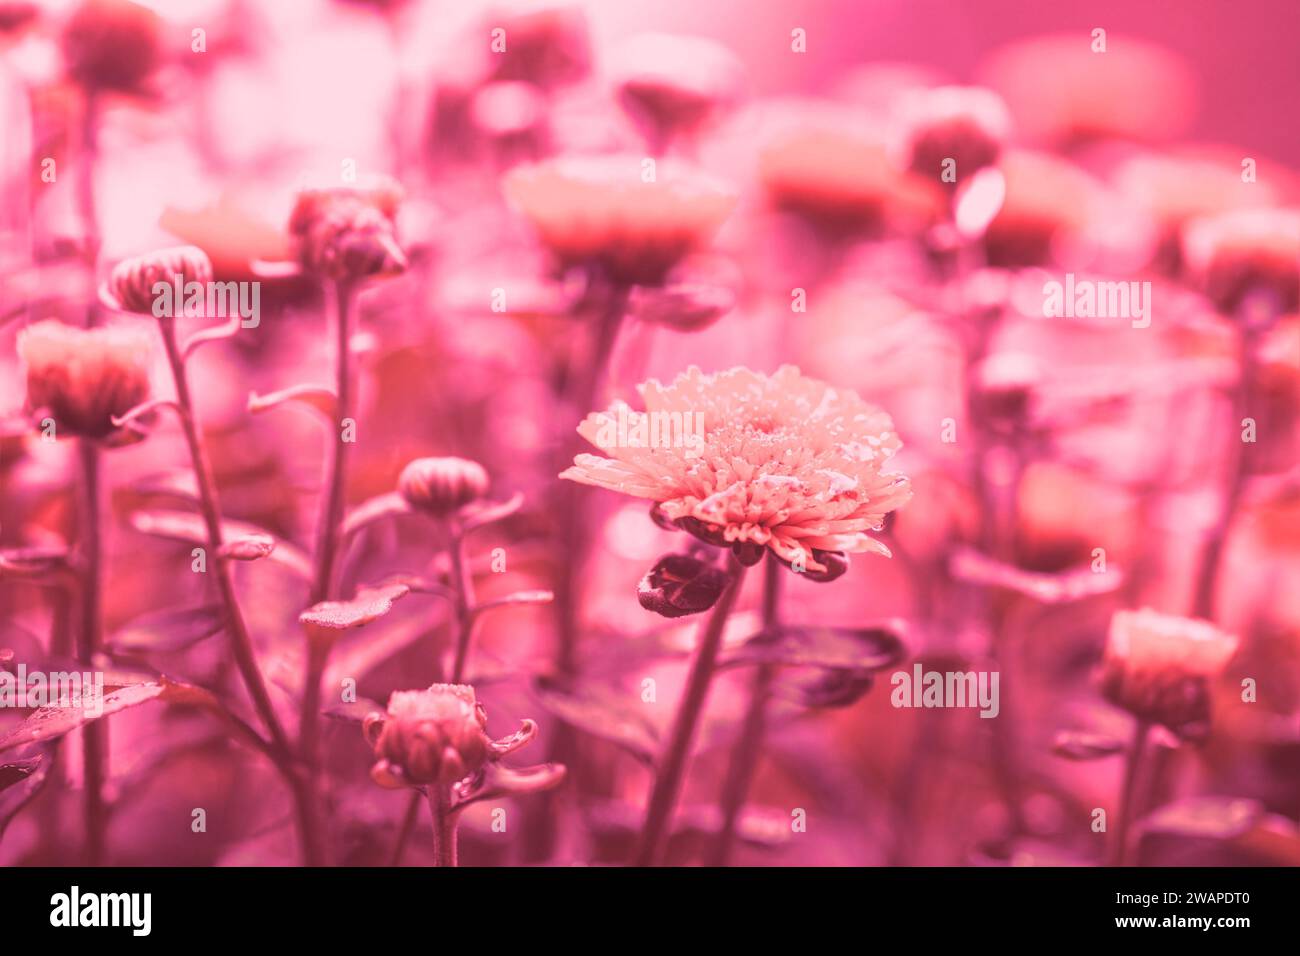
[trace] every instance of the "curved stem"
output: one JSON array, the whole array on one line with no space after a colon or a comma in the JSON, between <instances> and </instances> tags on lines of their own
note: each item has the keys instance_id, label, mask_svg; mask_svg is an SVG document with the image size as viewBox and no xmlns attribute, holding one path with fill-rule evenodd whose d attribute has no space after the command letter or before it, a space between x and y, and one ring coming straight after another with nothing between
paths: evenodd
<instances>
[{"instance_id":1,"label":"curved stem","mask_svg":"<svg viewBox=\"0 0 1300 956\"><path fill-rule=\"evenodd\" d=\"M1138 784L1141 767L1145 754L1151 726L1147 721L1138 720L1135 726L1132 740L1126 758L1126 763L1120 798L1119 818L1116 822L1113 842L1110 847L1109 862L1111 866L1125 866L1128 862L1128 845L1131 822L1141 810L1141 794Z\"/></svg>"},{"instance_id":2,"label":"curved stem","mask_svg":"<svg viewBox=\"0 0 1300 956\"><path fill-rule=\"evenodd\" d=\"M79 662L88 669L94 667L94 658L101 648L102 590L102 537L100 451L91 440L82 438L79 443L83 499L81 532L84 572L77 650ZM87 865L98 866L104 862L108 813L103 791L107 769L108 750L107 721L101 720L88 723L83 730L85 858Z\"/></svg>"},{"instance_id":3,"label":"curved stem","mask_svg":"<svg viewBox=\"0 0 1300 956\"><path fill-rule=\"evenodd\" d=\"M161 319L159 326L175 387L180 418L199 492L199 504L206 531L207 546L223 608L224 622L238 670L256 710L271 739L272 753L277 754L276 766L293 791L297 811L304 861L313 866L321 860L319 825L313 793L292 764L292 751L288 738L276 713L256 658L255 650L238 602L228 561L220 552L222 541L220 505L206 450L197 426L184 363L177 341L174 318Z\"/></svg>"},{"instance_id":4,"label":"curved stem","mask_svg":"<svg viewBox=\"0 0 1300 956\"><path fill-rule=\"evenodd\" d=\"M658 866L664 852L671 819L685 774L692 746L716 668L726 620L736 601L743 582L745 569L733 557L728 557L731 580L711 612L693 659L686 686L675 717L667 749L659 764L648 805L646 819L634 860L636 866Z\"/></svg>"},{"instance_id":5,"label":"curved stem","mask_svg":"<svg viewBox=\"0 0 1300 956\"><path fill-rule=\"evenodd\" d=\"M708 863L714 866L726 866L729 862L740 814L746 800L761 755L766 726L766 706L776 671L775 665L763 664L758 667L753 679L749 700L739 736L733 747L719 802L722 823ZM762 615L763 631L768 634L779 627L780 575L784 568L770 553L765 562Z\"/></svg>"},{"instance_id":6,"label":"curved stem","mask_svg":"<svg viewBox=\"0 0 1300 956\"><path fill-rule=\"evenodd\" d=\"M433 822L435 866L444 867L457 867L457 817L451 806L451 787L434 784L428 787L428 800Z\"/></svg>"}]
</instances>

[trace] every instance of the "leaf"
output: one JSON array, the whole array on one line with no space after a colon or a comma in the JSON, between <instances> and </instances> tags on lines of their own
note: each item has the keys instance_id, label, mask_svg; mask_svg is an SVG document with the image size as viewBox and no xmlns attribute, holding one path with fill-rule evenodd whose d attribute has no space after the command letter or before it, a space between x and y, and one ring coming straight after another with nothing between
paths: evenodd
<instances>
[{"instance_id":1,"label":"leaf","mask_svg":"<svg viewBox=\"0 0 1300 956\"><path fill-rule=\"evenodd\" d=\"M360 698L352 702L341 702L322 709L321 715L340 722L359 725L372 713L384 713L385 709L381 704L367 698Z\"/></svg>"},{"instance_id":2,"label":"leaf","mask_svg":"<svg viewBox=\"0 0 1300 956\"><path fill-rule=\"evenodd\" d=\"M524 502L524 496L518 492L505 502L485 503L477 506L471 505L461 512L460 518L463 531L467 532L504 519L516 513Z\"/></svg>"},{"instance_id":3,"label":"leaf","mask_svg":"<svg viewBox=\"0 0 1300 956\"><path fill-rule=\"evenodd\" d=\"M163 408L170 408L180 414L181 412L179 405L174 401L169 399L152 399L133 407L121 416L113 416L111 420L114 426L120 428L134 423L139 419Z\"/></svg>"},{"instance_id":4,"label":"leaf","mask_svg":"<svg viewBox=\"0 0 1300 956\"><path fill-rule=\"evenodd\" d=\"M57 739L90 722L159 697L165 690L161 683L149 682L125 687L99 698L82 701L80 705L74 706L65 699L65 705L39 708L6 734L0 737L0 752L19 746ZM90 703L99 704L103 707L88 707Z\"/></svg>"},{"instance_id":5,"label":"leaf","mask_svg":"<svg viewBox=\"0 0 1300 956\"><path fill-rule=\"evenodd\" d=\"M1009 590L1044 604L1066 603L1113 592L1123 584L1123 574L1111 566L1104 572L1095 572L1089 567L1054 573L1028 571L996 560L971 549L965 548L956 551L950 560L949 571L956 579L979 586Z\"/></svg>"},{"instance_id":6,"label":"leaf","mask_svg":"<svg viewBox=\"0 0 1300 956\"><path fill-rule=\"evenodd\" d=\"M658 730L646 715L637 711L624 697L615 695L612 690L587 687L575 694L568 693L539 679L535 688L540 704L549 712L564 722L595 737L612 742L628 751L644 763L652 767L657 759L660 747Z\"/></svg>"},{"instance_id":7,"label":"leaf","mask_svg":"<svg viewBox=\"0 0 1300 956\"><path fill-rule=\"evenodd\" d=\"M563 764L549 763L522 769L510 768L498 763L488 763L481 774L468 784L461 784L456 807L461 807L484 800L534 793L554 788L563 782L567 771Z\"/></svg>"},{"instance_id":8,"label":"leaf","mask_svg":"<svg viewBox=\"0 0 1300 956\"><path fill-rule=\"evenodd\" d=\"M208 328L194 333L185 341L182 347L182 358L188 360L199 347L207 343L230 338L237 334L243 324L244 318L238 312L229 318L227 322L222 325Z\"/></svg>"},{"instance_id":9,"label":"leaf","mask_svg":"<svg viewBox=\"0 0 1300 956\"><path fill-rule=\"evenodd\" d=\"M67 549L62 546L35 546L31 547L9 548L0 550L0 577L12 577L40 581L56 582L62 578L66 578L73 573Z\"/></svg>"},{"instance_id":10,"label":"leaf","mask_svg":"<svg viewBox=\"0 0 1300 956\"><path fill-rule=\"evenodd\" d=\"M197 514L179 510L138 510L130 515L130 523L139 532L192 545L209 546L207 530L203 517ZM306 554L295 546L251 524L227 519L221 525L223 541L231 541L256 536L271 537L276 543L275 549L266 555L273 562L291 571L302 580L310 580L312 573L312 563Z\"/></svg>"},{"instance_id":11,"label":"leaf","mask_svg":"<svg viewBox=\"0 0 1300 956\"><path fill-rule=\"evenodd\" d=\"M0 837L2 837L9 823L40 791L46 783L52 766L55 749L52 745L29 757L0 763Z\"/></svg>"},{"instance_id":12,"label":"leaf","mask_svg":"<svg viewBox=\"0 0 1300 956\"><path fill-rule=\"evenodd\" d=\"M330 423L334 422L337 412L337 397L333 390L327 387L318 385L301 384L277 391L264 396L254 392L250 394L247 405L248 412L260 414L290 402L297 402L303 404L321 414Z\"/></svg>"},{"instance_id":13,"label":"leaf","mask_svg":"<svg viewBox=\"0 0 1300 956\"><path fill-rule=\"evenodd\" d=\"M538 730L537 724L533 720L525 719L522 724L521 728L512 735L489 742L489 750L498 757L507 755L523 747L532 741L536 737Z\"/></svg>"},{"instance_id":14,"label":"leaf","mask_svg":"<svg viewBox=\"0 0 1300 956\"><path fill-rule=\"evenodd\" d=\"M370 525L388 517L408 514L412 512L409 505L399 492L391 492L371 497L347 513L342 525L342 534L346 537L352 536Z\"/></svg>"},{"instance_id":15,"label":"leaf","mask_svg":"<svg viewBox=\"0 0 1300 956\"><path fill-rule=\"evenodd\" d=\"M225 542L219 550L221 556L241 561L252 561L268 556L275 550L277 542L271 535L262 533L255 533L237 537Z\"/></svg>"},{"instance_id":16,"label":"leaf","mask_svg":"<svg viewBox=\"0 0 1300 956\"><path fill-rule=\"evenodd\" d=\"M1264 812L1263 806L1256 800L1218 796L1206 796L1183 799L1160 807L1148 814L1141 824L1143 834L1165 834L1186 838L1229 840L1247 833L1259 822Z\"/></svg>"},{"instance_id":17,"label":"leaf","mask_svg":"<svg viewBox=\"0 0 1300 956\"><path fill-rule=\"evenodd\" d=\"M1104 758L1123 752L1126 746L1125 741L1113 735L1080 731L1061 731L1055 736L1052 746L1053 755L1075 761L1086 761Z\"/></svg>"},{"instance_id":18,"label":"leaf","mask_svg":"<svg viewBox=\"0 0 1300 956\"><path fill-rule=\"evenodd\" d=\"M476 617L484 612L504 607L548 604L554 600L554 592L539 589L512 593L502 597L492 599L476 606L471 609L471 614Z\"/></svg>"},{"instance_id":19,"label":"leaf","mask_svg":"<svg viewBox=\"0 0 1300 956\"><path fill-rule=\"evenodd\" d=\"M300 614L299 622L309 627L330 630L344 630L363 626L374 621L390 612L395 602L410 593L410 588L404 584L391 584L373 588L363 588L350 600L320 602Z\"/></svg>"},{"instance_id":20,"label":"leaf","mask_svg":"<svg viewBox=\"0 0 1300 956\"><path fill-rule=\"evenodd\" d=\"M174 608L146 614L134 619L113 634L109 642L114 650L143 652L158 651L168 652L186 649L218 633L224 626L224 611L221 605L201 605L196 607Z\"/></svg>"},{"instance_id":21,"label":"leaf","mask_svg":"<svg viewBox=\"0 0 1300 956\"><path fill-rule=\"evenodd\" d=\"M719 666L730 667L757 664L770 664L868 672L879 671L896 665L908 656L907 647L900 635L902 624L891 623L880 626L861 628L814 626L783 626L773 632L759 634L728 655Z\"/></svg>"},{"instance_id":22,"label":"leaf","mask_svg":"<svg viewBox=\"0 0 1300 956\"><path fill-rule=\"evenodd\" d=\"M847 707L855 703L870 690L874 682L874 672L833 669L781 675L773 684L772 695L781 698L804 708L827 709Z\"/></svg>"}]
</instances>

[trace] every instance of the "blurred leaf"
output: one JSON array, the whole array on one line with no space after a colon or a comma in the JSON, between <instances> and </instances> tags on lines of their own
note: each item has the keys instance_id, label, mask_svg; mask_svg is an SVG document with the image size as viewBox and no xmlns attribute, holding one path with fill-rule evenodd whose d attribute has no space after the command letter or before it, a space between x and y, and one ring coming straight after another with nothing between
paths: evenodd
<instances>
[{"instance_id":1,"label":"blurred leaf","mask_svg":"<svg viewBox=\"0 0 1300 956\"><path fill-rule=\"evenodd\" d=\"M965 548L956 551L950 559L949 572L958 580L979 586L1009 590L1044 604L1064 603L1114 592L1123 584L1124 576L1116 569L1110 566L1105 572L1095 572L1089 567L1054 573L1028 571L996 560L971 549Z\"/></svg>"},{"instance_id":2,"label":"blurred leaf","mask_svg":"<svg viewBox=\"0 0 1300 956\"><path fill-rule=\"evenodd\" d=\"M855 703L870 690L874 682L874 671L828 670L805 671L780 675L773 683L771 694L775 697L789 701L803 708L828 709L847 707Z\"/></svg>"},{"instance_id":3,"label":"blurred leaf","mask_svg":"<svg viewBox=\"0 0 1300 956\"><path fill-rule=\"evenodd\" d=\"M502 597L492 599L477 605L471 609L471 614L476 617L485 612L504 607L548 604L554 600L554 592L539 589L512 593Z\"/></svg>"},{"instance_id":4,"label":"blurred leaf","mask_svg":"<svg viewBox=\"0 0 1300 956\"><path fill-rule=\"evenodd\" d=\"M269 556L276 548L277 541L269 534L255 533L236 537L226 541L218 551L222 556L241 561L252 561Z\"/></svg>"},{"instance_id":5,"label":"blurred leaf","mask_svg":"<svg viewBox=\"0 0 1300 956\"><path fill-rule=\"evenodd\" d=\"M1061 731L1055 736L1052 747L1053 754L1062 758L1077 761L1086 761L1108 757L1123 752L1126 746L1125 741L1112 735L1079 731Z\"/></svg>"},{"instance_id":6,"label":"blurred leaf","mask_svg":"<svg viewBox=\"0 0 1300 956\"><path fill-rule=\"evenodd\" d=\"M388 492L368 499L348 512L343 522L342 532L345 537L350 536L378 521L391 516L408 514L412 511L404 498L397 492Z\"/></svg>"},{"instance_id":7,"label":"blurred leaf","mask_svg":"<svg viewBox=\"0 0 1300 956\"><path fill-rule=\"evenodd\" d=\"M68 701L66 706L44 707L38 709L0 738L0 752L22 745L57 739L87 723L159 697L164 691L163 684L151 682L124 687L102 697L100 712L94 713L82 703L74 706Z\"/></svg>"},{"instance_id":8,"label":"blurred leaf","mask_svg":"<svg viewBox=\"0 0 1300 956\"><path fill-rule=\"evenodd\" d=\"M337 398L333 390L325 386L303 384L294 386L264 396L251 392L247 405L249 413L259 414L273 409L290 402L301 403L321 414L328 422L333 423L336 416Z\"/></svg>"},{"instance_id":9,"label":"blurred leaf","mask_svg":"<svg viewBox=\"0 0 1300 956\"><path fill-rule=\"evenodd\" d=\"M0 551L0 577L11 577L55 583L62 579L67 580L73 573L67 549L61 546L39 546L34 547L7 548Z\"/></svg>"},{"instance_id":10,"label":"blurred leaf","mask_svg":"<svg viewBox=\"0 0 1300 956\"><path fill-rule=\"evenodd\" d=\"M224 609L219 605L203 605L194 607L168 609L143 615L134 619L113 634L109 641L110 647L120 651L176 651L185 649L221 631L224 626Z\"/></svg>"},{"instance_id":11,"label":"blurred leaf","mask_svg":"<svg viewBox=\"0 0 1300 956\"><path fill-rule=\"evenodd\" d=\"M42 750L32 756L0 763L0 838L2 838L9 823L40 791L47 782L55 751L54 746Z\"/></svg>"},{"instance_id":12,"label":"blurred leaf","mask_svg":"<svg viewBox=\"0 0 1300 956\"><path fill-rule=\"evenodd\" d=\"M206 525L200 514L170 510L141 510L130 514L130 523L140 533L205 547L209 544ZM265 530L244 522L224 520L221 527L223 540L227 542L257 536L271 538L277 545L266 555L270 560L286 568L303 580L311 580L312 564L306 553L282 539L277 539Z\"/></svg>"},{"instance_id":13,"label":"blurred leaf","mask_svg":"<svg viewBox=\"0 0 1300 956\"><path fill-rule=\"evenodd\" d=\"M511 498L504 502L487 503L479 505L471 505L462 512L460 518L463 530L467 532L504 519L516 513L524 502L524 496L520 493L515 493Z\"/></svg>"},{"instance_id":14,"label":"blurred leaf","mask_svg":"<svg viewBox=\"0 0 1300 956\"><path fill-rule=\"evenodd\" d=\"M566 723L593 736L617 744L648 765L653 765L657 759L660 747L658 731L648 717L636 709L640 705L630 703L628 699L640 701L635 695L619 696L607 689L600 690L586 686L572 695L539 679L534 687L540 703L546 710Z\"/></svg>"},{"instance_id":15,"label":"blurred leaf","mask_svg":"<svg viewBox=\"0 0 1300 956\"><path fill-rule=\"evenodd\" d=\"M1148 814L1140 824L1143 834L1165 834L1188 838L1228 840L1241 836L1251 830L1263 816L1264 808L1257 800L1219 796L1207 796L1183 799L1160 807Z\"/></svg>"},{"instance_id":16,"label":"blurred leaf","mask_svg":"<svg viewBox=\"0 0 1300 956\"><path fill-rule=\"evenodd\" d=\"M879 626L862 628L790 625L759 634L725 657L719 666L730 667L758 664L770 664L868 672L874 672L894 666L908 657L908 649L901 636L902 623L891 623Z\"/></svg>"},{"instance_id":17,"label":"blurred leaf","mask_svg":"<svg viewBox=\"0 0 1300 956\"><path fill-rule=\"evenodd\" d=\"M535 739L538 731L537 725L534 721L526 719L519 730L512 735L489 742L489 750L498 757L507 755L523 747Z\"/></svg>"},{"instance_id":18,"label":"blurred leaf","mask_svg":"<svg viewBox=\"0 0 1300 956\"><path fill-rule=\"evenodd\" d=\"M360 698L352 702L342 702L329 706L321 711L322 715L341 722L360 725L371 713L383 713L385 709L381 704L367 698Z\"/></svg>"}]
</instances>

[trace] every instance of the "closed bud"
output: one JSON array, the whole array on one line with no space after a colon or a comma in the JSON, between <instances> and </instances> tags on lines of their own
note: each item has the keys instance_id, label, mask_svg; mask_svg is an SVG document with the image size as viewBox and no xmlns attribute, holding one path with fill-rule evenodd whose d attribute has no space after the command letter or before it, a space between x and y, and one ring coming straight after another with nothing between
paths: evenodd
<instances>
[{"instance_id":1,"label":"closed bud","mask_svg":"<svg viewBox=\"0 0 1300 956\"><path fill-rule=\"evenodd\" d=\"M156 67L161 53L162 21L151 9L128 0L87 0L72 13L63 32L62 42L69 76L87 88L136 93Z\"/></svg>"},{"instance_id":2,"label":"closed bud","mask_svg":"<svg viewBox=\"0 0 1300 956\"><path fill-rule=\"evenodd\" d=\"M406 270L407 260L396 239L394 220L402 198L402 190L395 181L383 179L370 186L304 190L300 193L290 218L289 231L296 244L299 261L305 270L319 277L335 280L357 280L373 276L398 274Z\"/></svg>"},{"instance_id":3,"label":"closed bud","mask_svg":"<svg viewBox=\"0 0 1300 956\"><path fill-rule=\"evenodd\" d=\"M728 582L728 574L708 562L690 555L671 554L663 557L650 569L638 585L638 599L642 607L668 618L680 617L705 611L715 604Z\"/></svg>"},{"instance_id":4,"label":"closed bud","mask_svg":"<svg viewBox=\"0 0 1300 956\"><path fill-rule=\"evenodd\" d=\"M173 287L178 280L182 287L191 282L205 284L213 280L213 269L207 254L195 246L182 246L158 250L144 255L124 260L114 268L108 280L107 291L117 306L126 311L153 315L156 296L155 287L159 281ZM180 312L180 302L172 302L175 312Z\"/></svg>"},{"instance_id":5,"label":"closed bud","mask_svg":"<svg viewBox=\"0 0 1300 956\"><path fill-rule=\"evenodd\" d=\"M484 468L476 462L456 457L431 457L413 460L403 469L398 482L399 492L412 508L439 517L450 515L483 497L488 490L490 479Z\"/></svg>"},{"instance_id":6,"label":"closed bud","mask_svg":"<svg viewBox=\"0 0 1300 956\"><path fill-rule=\"evenodd\" d=\"M423 691L398 691L391 695L385 715L373 714L365 720L364 731L378 758L370 774L377 784L391 788L437 784L446 786L459 782L479 770L490 758L490 742L485 730L486 715L469 685L435 684Z\"/></svg>"}]
</instances>

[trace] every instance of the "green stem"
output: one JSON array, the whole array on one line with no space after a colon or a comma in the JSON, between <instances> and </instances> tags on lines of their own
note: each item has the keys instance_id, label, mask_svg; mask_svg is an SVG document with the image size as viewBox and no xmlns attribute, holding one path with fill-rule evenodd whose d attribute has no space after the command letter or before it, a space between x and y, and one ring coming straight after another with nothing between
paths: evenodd
<instances>
[{"instance_id":1,"label":"green stem","mask_svg":"<svg viewBox=\"0 0 1300 956\"><path fill-rule=\"evenodd\" d=\"M457 867L457 816L451 805L451 787L432 783L428 789L428 799L433 822L435 867Z\"/></svg>"}]
</instances>

